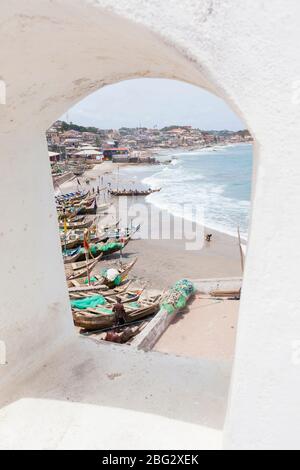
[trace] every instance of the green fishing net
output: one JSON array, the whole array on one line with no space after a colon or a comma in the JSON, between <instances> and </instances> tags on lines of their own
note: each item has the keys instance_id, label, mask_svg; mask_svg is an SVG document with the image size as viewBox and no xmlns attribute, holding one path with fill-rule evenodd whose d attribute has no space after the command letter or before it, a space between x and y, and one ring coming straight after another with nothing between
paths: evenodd
<instances>
[{"instance_id":1,"label":"green fishing net","mask_svg":"<svg viewBox=\"0 0 300 470\"><path fill-rule=\"evenodd\" d=\"M104 245L98 244L94 244L90 245L89 251L94 257L98 255L101 252L106 253L104 252L108 252L111 250L116 250L116 249L120 250L124 248L124 244L117 242L109 242ZM80 252L81 254L85 254L85 248L81 247Z\"/></svg>"},{"instance_id":2,"label":"green fishing net","mask_svg":"<svg viewBox=\"0 0 300 470\"><path fill-rule=\"evenodd\" d=\"M105 314L112 315L113 313L111 309L103 308L104 307L100 307L96 309L98 313L103 314Z\"/></svg>"},{"instance_id":3,"label":"green fishing net","mask_svg":"<svg viewBox=\"0 0 300 470\"><path fill-rule=\"evenodd\" d=\"M128 306L133 308L137 308L137 309L141 307L141 304L137 302L131 302L127 304Z\"/></svg>"},{"instance_id":4,"label":"green fishing net","mask_svg":"<svg viewBox=\"0 0 300 470\"><path fill-rule=\"evenodd\" d=\"M125 246L121 243L115 242L111 242L102 246L96 245L97 246L99 251L102 252L106 252L115 249L121 249Z\"/></svg>"},{"instance_id":5,"label":"green fishing net","mask_svg":"<svg viewBox=\"0 0 300 470\"><path fill-rule=\"evenodd\" d=\"M114 282L114 286L119 286L121 284L122 280L122 279L121 275L119 275L114 279L113 284Z\"/></svg>"},{"instance_id":6,"label":"green fishing net","mask_svg":"<svg viewBox=\"0 0 300 470\"><path fill-rule=\"evenodd\" d=\"M84 309L97 307L97 306L106 304L106 302L105 298L101 295L93 295L95 296L91 296L80 299L74 300L71 301L71 307L84 310Z\"/></svg>"},{"instance_id":7,"label":"green fishing net","mask_svg":"<svg viewBox=\"0 0 300 470\"><path fill-rule=\"evenodd\" d=\"M122 278L120 274L116 276L114 280L109 280L110 283L114 285L112 286L119 286L121 284L122 280ZM101 270L101 276L107 279L107 274L108 268L105 268Z\"/></svg>"},{"instance_id":8,"label":"green fishing net","mask_svg":"<svg viewBox=\"0 0 300 470\"><path fill-rule=\"evenodd\" d=\"M173 305L166 302L163 302L161 305L161 307L165 310L170 314L174 313L175 309L175 307Z\"/></svg>"},{"instance_id":9,"label":"green fishing net","mask_svg":"<svg viewBox=\"0 0 300 470\"><path fill-rule=\"evenodd\" d=\"M186 279L182 279L174 284L165 298L161 306L164 309L170 314L174 313L178 309L182 309L186 306L188 298L195 292L195 288L192 282Z\"/></svg>"},{"instance_id":10,"label":"green fishing net","mask_svg":"<svg viewBox=\"0 0 300 470\"><path fill-rule=\"evenodd\" d=\"M98 281L98 280L97 278L92 276L90 279L90 283L93 283ZM89 284L89 281L87 277L84 282L84 284Z\"/></svg>"}]
</instances>

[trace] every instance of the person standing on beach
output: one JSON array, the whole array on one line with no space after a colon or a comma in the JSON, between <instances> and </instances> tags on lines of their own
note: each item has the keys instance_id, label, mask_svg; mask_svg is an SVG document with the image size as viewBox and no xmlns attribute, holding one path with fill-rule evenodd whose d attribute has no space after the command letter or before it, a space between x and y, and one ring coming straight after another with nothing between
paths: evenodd
<instances>
[{"instance_id":1,"label":"person standing on beach","mask_svg":"<svg viewBox=\"0 0 300 470\"><path fill-rule=\"evenodd\" d=\"M117 299L117 303L114 305L113 310L114 315L115 313L115 317L116 325L119 326L124 325L126 322L126 314L125 309L122 303L121 304L121 300L118 296Z\"/></svg>"}]
</instances>

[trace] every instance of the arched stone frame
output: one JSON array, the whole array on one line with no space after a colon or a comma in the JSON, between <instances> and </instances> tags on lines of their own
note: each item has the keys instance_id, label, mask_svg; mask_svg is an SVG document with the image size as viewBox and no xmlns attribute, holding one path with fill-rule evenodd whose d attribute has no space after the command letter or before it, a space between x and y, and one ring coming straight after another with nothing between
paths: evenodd
<instances>
[{"instance_id":1,"label":"arched stone frame","mask_svg":"<svg viewBox=\"0 0 300 470\"><path fill-rule=\"evenodd\" d=\"M70 105L101 86L131 77L148 76L175 78L206 88L226 100L247 124L255 139L255 180L251 229L237 344L237 353L227 430L229 446L275 446L281 441L284 447L297 442L298 421L296 412L299 386L299 372L291 360L292 346L299 323L299 292L297 280L299 256L297 230L300 222L294 221L288 244L282 244L293 217L291 208L299 205L297 194L299 170L297 151L299 143L295 134L299 120L299 106L294 96L296 83L300 74L297 52L299 3L289 0L289 10L279 1L262 5L258 2L245 1L243 5L232 1L176 2L119 1L116 6L111 0L87 1L28 1L25 6L16 0L2 8L4 44L13 39L8 49L0 52L7 93L7 104L1 107L2 150L9 162L3 169L1 195L6 226L2 233L3 271L9 274L3 285L5 311L15 311L14 320L4 318L3 335L8 338L9 372L0 380L15 380L16 371L25 370L17 363L21 356L26 358L26 367L35 367L34 348L45 358L70 337L67 301L57 238L54 205L50 200L51 184L43 134L45 128ZM30 285L24 281L12 303L13 288L24 272L30 275ZM26 293L33 298L34 307L22 317L22 302ZM16 328L23 332L23 344L12 337ZM277 422L284 422L290 428L290 433L283 433ZM49 265L45 266L43 255L47 247L50 253ZM47 290L44 300L33 289ZM94 40L101 42L102 54L97 56L98 42L91 46ZM80 63L75 64L74 45L79 53ZM25 248L16 246L21 232ZM278 50L286 52L278 64ZM10 207L3 204L10 191ZM56 278L49 290L48 280ZM8 254L15 252L15 263ZM280 138L283 126L285 139ZM38 177L31 176L36 168ZM280 215L274 206L281 207ZM34 329L27 327L34 321ZM36 194L31 189L36 184Z\"/></svg>"}]
</instances>

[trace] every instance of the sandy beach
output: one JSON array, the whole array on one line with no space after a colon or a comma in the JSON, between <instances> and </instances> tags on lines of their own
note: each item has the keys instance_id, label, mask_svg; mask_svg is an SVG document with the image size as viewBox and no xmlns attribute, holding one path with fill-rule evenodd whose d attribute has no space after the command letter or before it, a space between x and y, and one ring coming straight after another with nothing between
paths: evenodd
<instances>
[{"instance_id":1,"label":"sandy beach","mask_svg":"<svg viewBox=\"0 0 300 470\"><path fill-rule=\"evenodd\" d=\"M199 248L191 250L186 249L187 239L152 239L147 237L147 232L151 226L147 212L141 212L137 218L128 217L137 204L148 207L152 212L152 220L164 212L145 202L145 198L139 197L129 203L128 208L124 211L123 202L119 208L119 200L125 198L111 198L112 205L108 213L100 218L99 225L121 219L119 227L125 227L131 224L141 223L148 230L140 230L122 252L122 261L124 262L137 256L138 260L131 274L134 284L151 289L167 289L181 278L196 279L232 277L241 277L241 271L239 247L237 238L215 231L203 229L203 233L212 233L212 242L199 242ZM185 312L177 317L155 346L155 350L162 352L183 355L224 359L231 359L234 350L235 336L239 301L219 301L196 297ZM85 173L81 179L82 185L81 189L96 189L102 176L114 181L116 176L112 173L116 167L110 162L104 162ZM101 267L114 265L121 258L118 252L101 262ZM78 188L76 179L65 183L60 187L63 192L73 191ZM174 217L170 216L171 225L181 222ZM101 195L102 201L108 195ZM89 184L85 185L85 180L89 180ZM95 269L99 272L99 266Z\"/></svg>"},{"instance_id":2,"label":"sandy beach","mask_svg":"<svg viewBox=\"0 0 300 470\"><path fill-rule=\"evenodd\" d=\"M174 239L158 239L144 238L151 227L151 220L142 213L132 220L134 224L141 223L142 229L127 246L123 252L123 258L138 256L138 261L133 271L134 276L150 287L157 288L167 288L177 280L184 277L195 279L200 278L228 277L241 276L241 269L238 240L234 237L209 229L201 229L206 233L212 233L211 242L199 242L199 249L187 250L186 245L190 241L184 238L180 240ZM90 181L90 187L98 184L98 178L113 171L112 162L105 162L101 165L98 165L85 174L85 179L96 178ZM121 219L120 227L130 226L131 220L129 221L123 208L119 207L116 215L113 209L101 221L113 222L116 218ZM161 211L151 205L152 219L158 220L158 216L163 217L165 211ZM75 190L76 183L74 180L63 184L61 189L65 191ZM176 223L180 223L179 219L169 215L172 227ZM138 198L133 204L146 204L144 198ZM118 205L118 198L113 198L114 208ZM133 214L132 207L129 206L128 214ZM119 255L111 256L112 263ZM162 231L162 237L166 236Z\"/></svg>"},{"instance_id":3,"label":"sandy beach","mask_svg":"<svg viewBox=\"0 0 300 470\"><path fill-rule=\"evenodd\" d=\"M134 276L150 287L157 288L166 288L181 278L187 277L192 279L222 277L232 277L241 276L241 269L239 247L237 238L211 229L200 228L200 232L212 234L211 242L206 242L201 238L196 245L196 249L188 250L186 244L190 242L187 238L173 239L172 228L175 224L180 225L182 221L178 218L166 213L147 203L144 197L127 198L128 207L124 209L125 204L122 198L110 198L113 206L106 215L101 218L99 224L114 222L117 218L120 222L120 227L141 224L141 229L123 251L123 258L138 256L138 261L133 272ZM106 161L85 173L84 177L80 179L83 185L83 189L89 189L96 188L99 183L99 178L107 176L111 182L115 180L116 165ZM171 229L170 231L171 237L162 229L159 235L162 239L151 239L151 224L165 218L170 220ZM66 192L77 189L77 183L76 179L65 183L61 187L61 191ZM140 204L146 207L150 210L138 211ZM107 263L114 262L120 255L115 255ZM84 180L90 180L89 186L84 184ZM149 215L151 210L151 219Z\"/></svg>"}]
</instances>

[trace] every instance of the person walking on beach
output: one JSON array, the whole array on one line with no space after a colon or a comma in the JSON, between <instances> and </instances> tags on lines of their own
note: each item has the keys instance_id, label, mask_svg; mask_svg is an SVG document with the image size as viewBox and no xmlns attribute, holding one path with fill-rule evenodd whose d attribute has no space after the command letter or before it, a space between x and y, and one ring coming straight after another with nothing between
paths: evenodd
<instances>
[{"instance_id":1,"label":"person walking on beach","mask_svg":"<svg viewBox=\"0 0 300 470\"><path fill-rule=\"evenodd\" d=\"M125 309L122 303L121 304L121 300L118 296L117 298L117 302L114 306L113 308L113 312L115 315L116 326L120 326L125 324L126 322L126 314Z\"/></svg>"}]
</instances>

